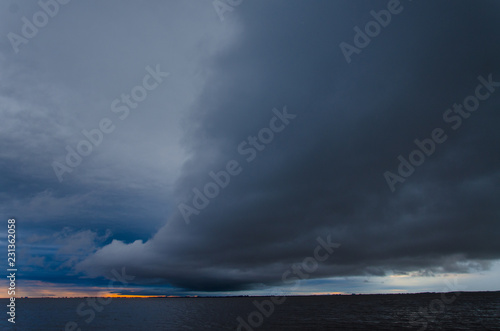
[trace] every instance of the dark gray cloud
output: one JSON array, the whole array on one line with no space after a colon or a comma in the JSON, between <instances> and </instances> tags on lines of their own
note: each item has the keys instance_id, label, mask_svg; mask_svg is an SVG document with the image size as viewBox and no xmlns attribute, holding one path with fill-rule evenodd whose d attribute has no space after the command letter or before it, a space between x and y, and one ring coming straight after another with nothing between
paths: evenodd
<instances>
[{"instance_id":1,"label":"dark gray cloud","mask_svg":"<svg viewBox=\"0 0 500 331\"><path fill-rule=\"evenodd\" d=\"M496 91L455 131L442 119L445 110L474 92L479 76L493 74L493 80L500 81L499 55L496 16L493 3L448 2L401 2L405 9L348 65L339 47L341 41L352 43L354 25L362 26L371 19L370 10L383 10L388 2L358 2L351 4L316 2L255 2L241 5L234 14L243 31L227 50L206 60L201 68L209 73L205 87L189 115L184 141L190 155L176 184L177 203L191 202L194 187L201 188L210 181L209 172L224 169L226 161L237 159L244 170L186 226L179 212L170 215L167 224L151 240L127 245L115 242L105 247L80 265L80 270L99 275L105 266L125 264L141 281L152 278L185 288L200 290L240 289L263 283L280 283L283 270L313 253L316 237L331 234L332 241L343 243L337 253L320 267L313 277L395 273L413 271L466 272L488 268L489 262L499 258L500 246L495 242L498 229L499 134L497 129L500 91ZM414 139L429 138L433 129L441 127L449 138L392 194L383 176L384 171L397 172L398 155L406 156L415 148ZM273 107L281 109L284 105L297 118L249 163L236 151L239 143L269 124Z\"/></svg>"},{"instance_id":2,"label":"dark gray cloud","mask_svg":"<svg viewBox=\"0 0 500 331\"><path fill-rule=\"evenodd\" d=\"M348 63L338 45L342 42L353 43L355 25L362 28L373 18L369 11L386 9L388 1L327 2L323 1L245 1L220 22L210 2L188 1L139 5L133 2L86 5L72 2L15 56L8 43L2 44L2 65L11 81L2 80L3 118L0 164L3 174L1 213L24 219L41 237L30 237L46 245L56 232L59 255L67 241L88 242L89 250L81 251L65 265L64 272L94 277L109 276L110 270L124 267L148 293L158 293L164 285L169 291L220 291L260 288L264 285L280 285L283 272L313 253L319 236L343 244L311 277L324 278L339 276L465 272L488 269L493 261L500 259L498 191L500 177L499 132L500 87L454 130L442 117L446 110L475 92L479 75L500 82L498 6L494 1L475 3L464 1L401 1L402 11ZM112 118L118 129L60 184L50 166L53 160L63 158L66 144L77 145L82 129L92 129L104 116ZM122 123L110 110L110 102L141 82L145 66L158 64L172 74ZM429 138L434 128L442 128L448 138L392 193L383 175L387 170L397 174L399 154L406 158L416 147L414 140ZM193 188L201 189L211 178L208 173L224 170L229 160L236 160L243 170L186 225L177 205L182 203L192 206ZM285 108L296 117L250 162L237 150L241 143L270 125L270 119ZM33 279L42 274L44 254L33 255ZM18 29L19 21L9 17L6 31ZM71 236L60 229L71 226ZM31 13L35 5L20 9Z\"/></svg>"}]
</instances>

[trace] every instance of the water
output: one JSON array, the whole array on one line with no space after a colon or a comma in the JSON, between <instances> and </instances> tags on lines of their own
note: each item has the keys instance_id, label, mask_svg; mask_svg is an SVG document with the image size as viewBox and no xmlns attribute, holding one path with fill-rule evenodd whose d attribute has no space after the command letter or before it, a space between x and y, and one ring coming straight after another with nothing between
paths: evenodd
<instances>
[{"instance_id":1,"label":"water","mask_svg":"<svg viewBox=\"0 0 500 331\"><path fill-rule=\"evenodd\" d=\"M83 298L67 299L16 299L16 323L14 327L4 315L0 323L1 330L72 330L73 325L84 330L237 330L239 322L243 320L246 326L240 325L239 330L405 330L500 330L500 292L487 292L463 293L448 293L444 297L440 294L386 295L288 297L280 304L273 304L270 297L194 298L161 298L135 299L115 298L104 304L97 302L93 309ZM264 313L258 311L253 302L263 305ZM0 299L6 312L7 299ZM284 299L275 297L276 303Z\"/></svg>"}]
</instances>

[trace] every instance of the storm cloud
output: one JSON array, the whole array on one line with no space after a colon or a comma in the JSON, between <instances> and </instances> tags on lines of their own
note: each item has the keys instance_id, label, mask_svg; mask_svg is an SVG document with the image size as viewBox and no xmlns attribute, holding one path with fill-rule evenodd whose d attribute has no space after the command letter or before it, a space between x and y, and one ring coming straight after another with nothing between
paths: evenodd
<instances>
[{"instance_id":1,"label":"storm cloud","mask_svg":"<svg viewBox=\"0 0 500 331\"><path fill-rule=\"evenodd\" d=\"M53 64L51 79L70 90L64 97L75 94L77 99L57 100L57 92L47 101L49 91L38 96L23 90L25 103L64 105L75 111L40 108L39 113L25 113L14 92L3 88L3 98L12 98L11 110L4 113L18 121L17 133L2 140L2 166L5 183L27 182L5 198L19 206L28 204L25 217L37 217L38 203L45 205L52 220L40 220L36 226L54 231L73 216L73 228L94 231L85 235L99 245L68 266L70 273L87 277L110 277L111 270L126 268L136 284L169 286L190 291L230 291L281 285L284 271L312 255L319 237L342 245L309 277L320 278L368 275L466 273L486 270L500 258L499 232L500 142L500 83L498 6L495 2L441 1L400 1L400 12L347 61L340 43L356 44L357 27L366 33L365 26L392 1L327 2L323 1L245 1L220 20L211 3L191 2L152 3L154 8L134 8L138 4L87 6L81 14L64 9L82 21L98 12L98 28L110 27L100 39L84 39L82 54L68 54L68 63ZM68 142L76 146L81 129L95 127L104 115L116 121L117 131L60 184L49 166L54 159L62 160ZM145 66L158 64L171 74L126 121L116 120L108 103L141 82ZM202 209L192 204L207 183L215 182L213 173L227 172L228 162L235 161L240 169ZM423 158L408 177L399 171L401 157L409 162L411 152L420 149L414 140L429 141L435 129L441 129L441 142L434 141L433 152ZM469 96L474 96L479 85L483 98L474 110L453 111ZM63 70L74 66L79 58L93 71L77 79ZM110 44L123 49L110 49L106 43L115 30L121 38L129 32L135 40ZM286 110L291 120L276 119L282 130L261 131L272 127L269 120ZM181 204L194 208L188 225L180 209ZM384 174L388 171L400 177L392 190ZM88 49L99 49L100 53L86 63ZM254 151L252 159L240 149L243 142ZM122 12L123 16L104 17L114 10ZM53 43L50 54L63 46ZM28 58L17 60L26 69ZM45 77L36 77L44 87ZM30 43L19 53L29 52ZM190 18L188 25L178 17Z\"/></svg>"},{"instance_id":2,"label":"storm cloud","mask_svg":"<svg viewBox=\"0 0 500 331\"><path fill-rule=\"evenodd\" d=\"M247 3L236 11L243 31L227 50L207 60L207 81L202 94L190 111L184 143L190 154L175 185L177 203L190 202L194 197L193 188L203 189L203 185L213 180L207 173L224 170L227 161L236 159L243 170L186 226L178 211L169 215L166 225L150 240L126 245L116 240L79 265L82 270L97 273L110 265L126 265L130 273L145 279L152 278L189 289L204 290L239 289L262 283L279 283L285 268L312 254L316 237L327 234L343 245L313 276L324 277L430 270L434 272L464 272L488 266L488 261L500 258L500 247L495 238L498 233L499 134L497 129L500 91L496 92L455 131L443 119L444 111L474 92L479 75L500 81L496 27L490 4L403 3L404 11L347 66L338 44L353 37L353 24L364 25L371 9L384 9L383 3L334 4L297 2L290 4L276 1ZM406 157L415 147L413 140L430 138L433 128L442 128L448 137L424 163L392 194L382 174L388 170L397 173L398 155ZM236 150L240 142L266 126L273 115L271 109L284 107L297 118L263 150L250 163Z\"/></svg>"}]
</instances>

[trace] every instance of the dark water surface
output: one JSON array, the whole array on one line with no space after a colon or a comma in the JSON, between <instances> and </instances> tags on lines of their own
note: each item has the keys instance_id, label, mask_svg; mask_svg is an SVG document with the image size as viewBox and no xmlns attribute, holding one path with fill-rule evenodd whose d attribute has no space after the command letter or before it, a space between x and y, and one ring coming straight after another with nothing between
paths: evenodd
<instances>
[{"instance_id":1,"label":"dark water surface","mask_svg":"<svg viewBox=\"0 0 500 331\"><path fill-rule=\"evenodd\" d=\"M92 303L83 298L67 299L16 299L16 322L15 326L7 321L7 299L0 300L4 308L3 317L0 323L0 330L70 330L79 328L83 330L237 330L281 330L398 330L402 329L419 330L500 330L500 292L463 292L442 294L437 293L396 295L318 296L306 297L280 297L171 298L126 299L122 298L106 299L107 301ZM261 307L260 312L254 302Z\"/></svg>"}]
</instances>

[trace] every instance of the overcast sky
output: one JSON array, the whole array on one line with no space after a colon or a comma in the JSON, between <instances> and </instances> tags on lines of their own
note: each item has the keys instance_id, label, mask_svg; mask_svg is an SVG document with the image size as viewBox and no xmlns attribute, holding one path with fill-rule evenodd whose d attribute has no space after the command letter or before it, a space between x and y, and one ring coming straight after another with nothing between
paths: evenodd
<instances>
[{"instance_id":1,"label":"overcast sky","mask_svg":"<svg viewBox=\"0 0 500 331\"><path fill-rule=\"evenodd\" d=\"M190 0L174 1L72 1L43 9L36 1L3 1L0 5L0 213L3 219L16 218L20 292L29 295L54 295L111 292L106 287L114 269L136 278L121 293L173 295L196 294L329 293L417 292L442 290L453 276L466 290L497 290L500 273L500 134L498 128L500 117L500 4L495 1L324 1L246 0L238 2ZM302 269L300 287L283 281L285 272ZM318 246L329 257L321 262L315 255ZM301 263L308 257L318 265L306 269Z\"/></svg>"}]
</instances>

